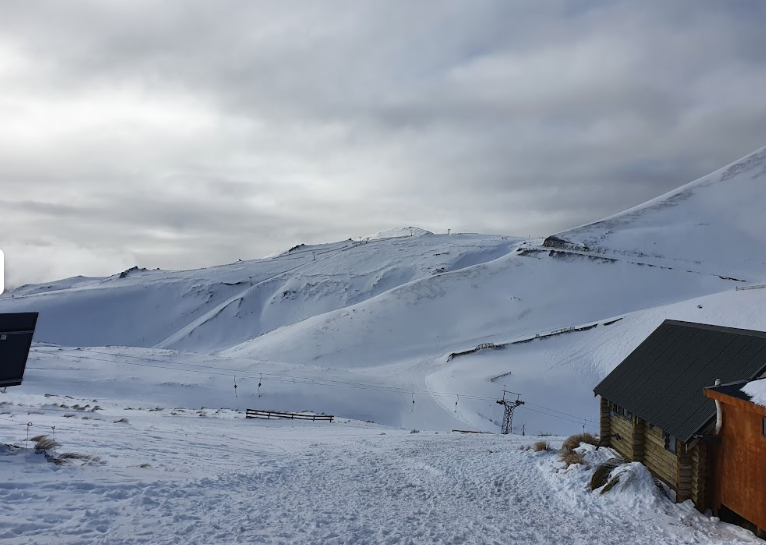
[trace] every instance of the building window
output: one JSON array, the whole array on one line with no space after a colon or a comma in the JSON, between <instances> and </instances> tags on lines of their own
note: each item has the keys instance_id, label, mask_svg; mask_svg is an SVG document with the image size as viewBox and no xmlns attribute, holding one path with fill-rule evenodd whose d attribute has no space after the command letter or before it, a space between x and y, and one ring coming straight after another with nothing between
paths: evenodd
<instances>
[{"instance_id":1,"label":"building window","mask_svg":"<svg viewBox=\"0 0 766 545\"><path fill-rule=\"evenodd\" d=\"M677 451L677 441L676 437L668 434L664 432L665 447L669 452L676 453Z\"/></svg>"},{"instance_id":2,"label":"building window","mask_svg":"<svg viewBox=\"0 0 766 545\"><path fill-rule=\"evenodd\" d=\"M762 418L762 432L763 436L766 436L766 417Z\"/></svg>"},{"instance_id":3,"label":"building window","mask_svg":"<svg viewBox=\"0 0 766 545\"><path fill-rule=\"evenodd\" d=\"M625 408L616 404L612 404L612 415L617 415L621 417L625 418L629 420L632 418L632 413Z\"/></svg>"}]
</instances>

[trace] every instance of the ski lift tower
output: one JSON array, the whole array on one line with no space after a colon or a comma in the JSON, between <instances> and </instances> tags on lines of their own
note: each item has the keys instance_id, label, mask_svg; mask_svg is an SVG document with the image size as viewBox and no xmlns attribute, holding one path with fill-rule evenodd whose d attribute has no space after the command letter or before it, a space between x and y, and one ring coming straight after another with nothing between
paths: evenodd
<instances>
[{"instance_id":1,"label":"ski lift tower","mask_svg":"<svg viewBox=\"0 0 766 545\"><path fill-rule=\"evenodd\" d=\"M513 413L516 407L524 404L524 402L520 400L520 394L504 390L502 399L497 401L496 403L504 406L505 410L501 434L508 434L511 432L512 428ZM516 400L506 400L506 394L510 394L518 396Z\"/></svg>"}]
</instances>

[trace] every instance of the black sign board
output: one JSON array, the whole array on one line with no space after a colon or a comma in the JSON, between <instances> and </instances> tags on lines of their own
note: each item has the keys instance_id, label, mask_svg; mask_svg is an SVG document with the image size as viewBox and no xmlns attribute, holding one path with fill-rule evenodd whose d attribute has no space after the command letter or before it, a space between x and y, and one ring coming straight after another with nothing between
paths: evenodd
<instances>
[{"instance_id":1,"label":"black sign board","mask_svg":"<svg viewBox=\"0 0 766 545\"><path fill-rule=\"evenodd\" d=\"M38 316L35 311L30 313L0 313L0 388L21 385Z\"/></svg>"}]
</instances>

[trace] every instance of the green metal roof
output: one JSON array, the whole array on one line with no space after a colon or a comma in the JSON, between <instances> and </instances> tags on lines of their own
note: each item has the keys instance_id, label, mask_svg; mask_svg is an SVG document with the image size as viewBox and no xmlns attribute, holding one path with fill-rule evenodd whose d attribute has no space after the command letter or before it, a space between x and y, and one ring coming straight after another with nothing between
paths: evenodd
<instances>
[{"instance_id":1,"label":"green metal roof","mask_svg":"<svg viewBox=\"0 0 766 545\"><path fill-rule=\"evenodd\" d=\"M713 385L718 378L724 383L757 378L766 370L766 332L747 330L670 320L666 320L621 363L594 388L594 393L629 410L643 420L686 442L716 415L715 402L704 395L703 389Z\"/></svg>"}]
</instances>

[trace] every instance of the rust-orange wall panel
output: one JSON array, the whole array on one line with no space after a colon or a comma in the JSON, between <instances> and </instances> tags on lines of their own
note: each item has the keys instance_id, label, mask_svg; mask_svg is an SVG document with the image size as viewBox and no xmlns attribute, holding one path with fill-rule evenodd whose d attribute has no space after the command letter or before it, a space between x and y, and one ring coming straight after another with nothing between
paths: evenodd
<instances>
[{"instance_id":1,"label":"rust-orange wall panel","mask_svg":"<svg viewBox=\"0 0 766 545\"><path fill-rule=\"evenodd\" d=\"M766 529L766 438L763 434L763 419L766 414L766 408L755 405L749 402L714 392L710 392L707 396L722 401L723 423L721 434L722 442L715 450L715 461L713 465L714 495L714 506L718 507L722 504L762 529Z\"/></svg>"}]
</instances>

